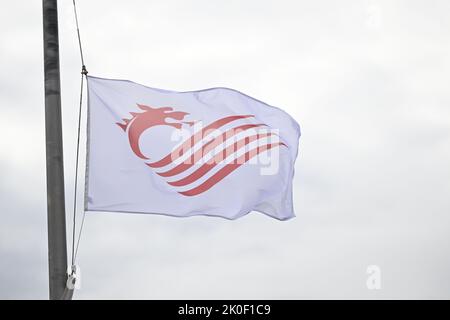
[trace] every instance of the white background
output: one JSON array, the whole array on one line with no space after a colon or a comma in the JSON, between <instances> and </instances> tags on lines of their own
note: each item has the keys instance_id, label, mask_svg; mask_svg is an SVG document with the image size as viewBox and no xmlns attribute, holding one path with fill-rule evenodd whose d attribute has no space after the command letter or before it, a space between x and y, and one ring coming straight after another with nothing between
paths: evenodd
<instances>
[{"instance_id":1,"label":"white background","mask_svg":"<svg viewBox=\"0 0 450 320\"><path fill-rule=\"evenodd\" d=\"M182 219L159 216L116 214L87 215L79 255L83 277L81 291L76 292L75 298L178 298L182 299L247 298L450 298L450 199L450 98L448 86L450 78L450 4L445 1L107 1L78 1L87 68L92 75L128 79L154 87L183 91L219 86L235 88L270 104L283 107L301 124L302 134L294 184L297 218L282 223L256 213L235 221L201 217ZM0 137L0 298L48 298L47 271L44 109L41 1L5 2L0 5L0 98L1 114ZM80 64L71 1L59 1L67 209L69 227L72 202ZM366 267L377 264L381 269L381 290L368 290Z\"/></svg>"}]
</instances>

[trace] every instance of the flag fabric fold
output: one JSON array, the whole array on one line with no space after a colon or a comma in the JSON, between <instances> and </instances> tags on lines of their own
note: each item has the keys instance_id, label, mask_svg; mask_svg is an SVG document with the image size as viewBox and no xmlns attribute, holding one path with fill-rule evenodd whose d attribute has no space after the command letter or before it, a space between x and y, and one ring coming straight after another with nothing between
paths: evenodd
<instances>
[{"instance_id":1,"label":"flag fabric fold","mask_svg":"<svg viewBox=\"0 0 450 320\"><path fill-rule=\"evenodd\" d=\"M180 92L151 88L130 81L106 79L88 76L88 139L85 200L85 211L102 211L159 214L183 217L198 215L216 216L234 220L254 210L280 220L285 220L294 217L292 181L300 134L300 128L296 121L285 112L235 90L224 88L215 88L196 91Z\"/></svg>"}]
</instances>

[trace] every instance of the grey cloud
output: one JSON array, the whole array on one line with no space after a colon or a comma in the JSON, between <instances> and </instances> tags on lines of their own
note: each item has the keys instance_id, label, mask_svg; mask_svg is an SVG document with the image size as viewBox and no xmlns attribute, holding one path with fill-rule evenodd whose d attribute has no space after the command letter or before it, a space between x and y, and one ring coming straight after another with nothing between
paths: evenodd
<instances>
[{"instance_id":1,"label":"grey cloud","mask_svg":"<svg viewBox=\"0 0 450 320\"><path fill-rule=\"evenodd\" d=\"M118 2L100 1L78 1L81 27L88 70L93 75L114 78L124 78L152 86L176 90L189 90L217 86L231 87L283 108L295 117L303 128L294 184L296 219L280 223L255 213L236 221L199 217L184 219L144 215L112 214L93 214L86 217L79 256L82 273L82 288L74 298L94 299L117 298L192 298L349 298L372 299L401 298L450 298L449 266L450 188L450 121L448 79L450 72L448 3L444 1L348 1L344 4L331 1L231 1L214 4L210 1ZM2 113L0 132L0 215L0 298L47 298L46 218L41 3L37 1L26 5L12 4L0 13L1 47L0 102ZM59 2L67 211L70 217L72 203L76 126L80 66L71 3ZM382 290L368 290L366 267L379 264L382 272Z\"/></svg>"}]
</instances>

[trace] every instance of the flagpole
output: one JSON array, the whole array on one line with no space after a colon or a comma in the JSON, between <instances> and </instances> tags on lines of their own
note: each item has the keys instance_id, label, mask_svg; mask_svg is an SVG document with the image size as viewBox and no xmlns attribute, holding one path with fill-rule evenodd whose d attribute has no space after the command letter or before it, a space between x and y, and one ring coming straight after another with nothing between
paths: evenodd
<instances>
[{"instance_id":1,"label":"flagpole","mask_svg":"<svg viewBox=\"0 0 450 320\"><path fill-rule=\"evenodd\" d=\"M45 81L45 111L46 145L47 191L48 250L49 276L49 296L50 300L71 299L73 291L66 288L67 274L67 258L66 235L64 182L63 155L62 132L60 86L59 54L57 0L43 0L44 67Z\"/></svg>"}]
</instances>

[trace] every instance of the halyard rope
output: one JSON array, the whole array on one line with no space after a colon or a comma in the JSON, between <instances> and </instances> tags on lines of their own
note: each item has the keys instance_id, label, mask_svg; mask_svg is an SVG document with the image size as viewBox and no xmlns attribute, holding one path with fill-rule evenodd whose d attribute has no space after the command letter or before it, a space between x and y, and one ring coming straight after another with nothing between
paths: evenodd
<instances>
[{"instance_id":1,"label":"halyard rope","mask_svg":"<svg viewBox=\"0 0 450 320\"><path fill-rule=\"evenodd\" d=\"M73 214L72 244L72 253L71 258L72 266L75 265L75 262L78 251L81 235L84 223L85 216L85 212L83 209L83 215L80 229L77 240L75 246L76 230L76 223L77 201L78 170L79 164L80 135L81 127L81 118L83 95L84 81L84 77L87 76L87 70L85 66L81 40L78 19L75 0L73 0L73 6L75 18L77 33L80 55L82 67L81 68L81 80L80 93L79 104L78 119L77 142L76 155L75 174L74 191Z\"/></svg>"}]
</instances>

